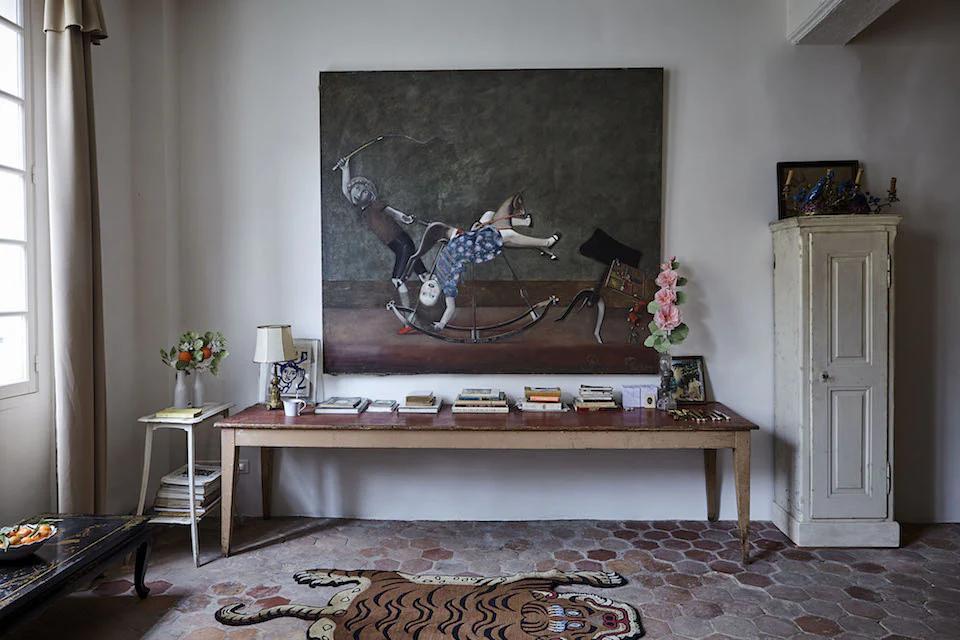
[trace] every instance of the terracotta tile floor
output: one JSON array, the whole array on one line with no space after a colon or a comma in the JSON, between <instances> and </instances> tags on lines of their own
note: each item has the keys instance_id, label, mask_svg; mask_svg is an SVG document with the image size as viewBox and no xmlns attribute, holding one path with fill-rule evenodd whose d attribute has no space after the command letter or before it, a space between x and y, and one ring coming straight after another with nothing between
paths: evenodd
<instances>
[{"instance_id":1,"label":"terracotta tile floor","mask_svg":"<svg viewBox=\"0 0 960 640\"><path fill-rule=\"evenodd\" d=\"M847 640L883 638L960 639L960 525L905 527L903 548L892 550L797 550L770 523L753 523L753 561L746 570L741 566L732 522L594 522L578 521L511 523L328 521L299 518L249 521L237 531L240 553L228 559L217 559L217 532L211 528L201 530L203 568L193 569L185 528L165 530L155 547L148 575L153 594L143 602L133 596L130 567L120 567L71 596L60 600L10 637L28 639L62 637L73 640L117 638L202 639L304 638L307 622L282 618L250 627L228 628L215 623L213 612L221 605L241 601L257 607L283 603L325 604L333 589L312 589L293 583L292 574L306 568L377 568L413 572L499 574L556 568L619 571L630 583L606 592L609 597L634 604L641 611L648 638L801 638L830 637Z\"/></svg>"}]
</instances>

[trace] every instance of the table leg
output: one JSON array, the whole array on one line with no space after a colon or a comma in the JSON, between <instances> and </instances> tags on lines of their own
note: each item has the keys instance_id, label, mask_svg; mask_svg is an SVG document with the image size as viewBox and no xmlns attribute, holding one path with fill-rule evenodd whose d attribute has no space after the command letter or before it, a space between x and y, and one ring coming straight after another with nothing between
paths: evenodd
<instances>
[{"instance_id":1,"label":"table leg","mask_svg":"<svg viewBox=\"0 0 960 640\"><path fill-rule=\"evenodd\" d=\"M743 563L746 564L749 560L749 553L748 540L750 524L750 435L748 431L737 432L735 439L735 446L733 452L736 490L737 498L738 523Z\"/></svg>"},{"instance_id":2,"label":"table leg","mask_svg":"<svg viewBox=\"0 0 960 640\"><path fill-rule=\"evenodd\" d=\"M221 468L222 472L221 487L221 547L222 555L226 557L230 555L234 494L236 479L236 442L234 429L221 428Z\"/></svg>"},{"instance_id":3,"label":"table leg","mask_svg":"<svg viewBox=\"0 0 960 640\"><path fill-rule=\"evenodd\" d=\"M704 461L707 507L707 515L708 521L713 522L717 521L719 510L719 500L717 470L717 449L704 449Z\"/></svg>"},{"instance_id":4,"label":"table leg","mask_svg":"<svg viewBox=\"0 0 960 640\"><path fill-rule=\"evenodd\" d=\"M151 548L150 541L146 539L138 548L136 554L134 581L135 591L141 599L146 598L150 590L145 584L145 575L148 563Z\"/></svg>"},{"instance_id":5,"label":"table leg","mask_svg":"<svg viewBox=\"0 0 960 640\"><path fill-rule=\"evenodd\" d=\"M152 442L154 430L153 425L147 424L146 429L144 448L144 458L142 475L142 479L138 504L137 515L142 515L145 508L145 502L149 479L152 455Z\"/></svg>"},{"instance_id":6,"label":"table leg","mask_svg":"<svg viewBox=\"0 0 960 640\"><path fill-rule=\"evenodd\" d=\"M260 447L260 454L261 478L262 504L262 512L264 520L271 518L272 494L273 462L274 460L274 448L270 447Z\"/></svg>"},{"instance_id":7,"label":"table leg","mask_svg":"<svg viewBox=\"0 0 960 640\"><path fill-rule=\"evenodd\" d=\"M199 567L198 554L198 533L196 507L195 486L195 468L194 435L192 425L188 425L185 430L187 435L188 471L188 492L191 534L191 539L192 553L195 566Z\"/></svg>"}]
</instances>

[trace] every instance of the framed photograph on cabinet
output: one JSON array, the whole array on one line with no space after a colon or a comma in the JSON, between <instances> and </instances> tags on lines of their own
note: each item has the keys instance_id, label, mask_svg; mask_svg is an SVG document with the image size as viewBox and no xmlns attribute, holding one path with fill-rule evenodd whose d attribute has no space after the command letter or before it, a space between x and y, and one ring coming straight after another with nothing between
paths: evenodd
<instances>
[{"instance_id":1,"label":"framed photograph on cabinet","mask_svg":"<svg viewBox=\"0 0 960 640\"><path fill-rule=\"evenodd\" d=\"M834 179L837 184L848 182L853 183L860 165L858 160L844 160L842 161L825 161L781 162L777 163L778 220L800 215L800 203L796 202L791 195L784 197L784 187L788 181L795 191L798 186L805 186L807 191L812 187L830 170L834 170Z\"/></svg>"},{"instance_id":2,"label":"framed photograph on cabinet","mask_svg":"<svg viewBox=\"0 0 960 640\"><path fill-rule=\"evenodd\" d=\"M675 356L672 360L672 366L677 384L676 399L678 403L694 403L706 401L704 366L703 356Z\"/></svg>"}]
</instances>

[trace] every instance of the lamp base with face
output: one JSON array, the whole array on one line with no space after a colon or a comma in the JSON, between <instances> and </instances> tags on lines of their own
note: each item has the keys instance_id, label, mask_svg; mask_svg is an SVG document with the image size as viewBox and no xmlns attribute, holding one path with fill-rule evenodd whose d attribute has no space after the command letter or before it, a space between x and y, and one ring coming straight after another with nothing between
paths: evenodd
<instances>
[{"instance_id":1,"label":"lamp base with face","mask_svg":"<svg viewBox=\"0 0 960 640\"><path fill-rule=\"evenodd\" d=\"M276 365L274 365L270 385L269 384L266 406L267 409L274 410L282 408L282 404L280 396L279 381L276 369Z\"/></svg>"}]
</instances>

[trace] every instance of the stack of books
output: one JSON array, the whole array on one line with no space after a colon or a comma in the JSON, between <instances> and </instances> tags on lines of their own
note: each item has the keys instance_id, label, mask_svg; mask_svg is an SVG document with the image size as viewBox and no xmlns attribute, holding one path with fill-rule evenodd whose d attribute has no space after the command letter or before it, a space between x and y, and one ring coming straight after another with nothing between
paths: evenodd
<instances>
[{"instance_id":1,"label":"stack of books","mask_svg":"<svg viewBox=\"0 0 960 640\"><path fill-rule=\"evenodd\" d=\"M487 388L464 388L458 396L452 408L453 413L468 414L509 413L509 406L505 394L499 390Z\"/></svg>"},{"instance_id":2,"label":"stack of books","mask_svg":"<svg viewBox=\"0 0 960 640\"><path fill-rule=\"evenodd\" d=\"M421 413L434 414L438 413L442 403L440 398L436 397L432 391L427 391L420 390L409 392L405 398L404 404L399 407L398 411L401 413Z\"/></svg>"},{"instance_id":3,"label":"stack of books","mask_svg":"<svg viewBox=\"0 0 960 640\"><path fill-rule=\"evenodd\" d=\"M580 385L578 395L574 402L574 406L577 411L588 411L608 409L617 409L618 406L614 399L612 387L606 386L584 385Z\"/></svg>"},{"instance_id":4,"label":"stack of books","mask_svg":"<svg viewBox=\"0 0 960 640\"><path fill-rule=\"evenodd\" d=\"M523 411L542 412L555 412L564 411L565 409L561 401L561 391L559 387L524 387L524 401L517 406Z\"/></svg>"},{"instance_id":5,"label":"stack of books","mask_svg":"<svg viewBox=\"0 0 960 640\"><path fill-rule=\"evenodd\" d=\"M371 401L367 409L367 413L391 413L398 408L398 404L395 400L389 399L379 399Z\"/></svg>"},{"instance_id":6,"label":"stack of books","mask_svg":"<svg viewBox=\"0 0 960 640\"><path fill-rule=\"evenodd\" d=\"M328 414L357 415L364 411L369 404L369 400L362 397L331 397L316 405L314 412L316 414Z\"/></svg>"},{"instance_id":7,"label":"stack of books","mask_svg":"<svg viewBox=\"0 0 960 640\"><path fill-rule=\"evenodd\" d=\"M155 515L160 517L189 518L190 514L189 489L189 480L187 466L185 465L163 477L154 504ZM199 519L219 499L221 486L221 469L218 463L196 463L194 471L195 512Z\"/></svg>"}]
</instances>

